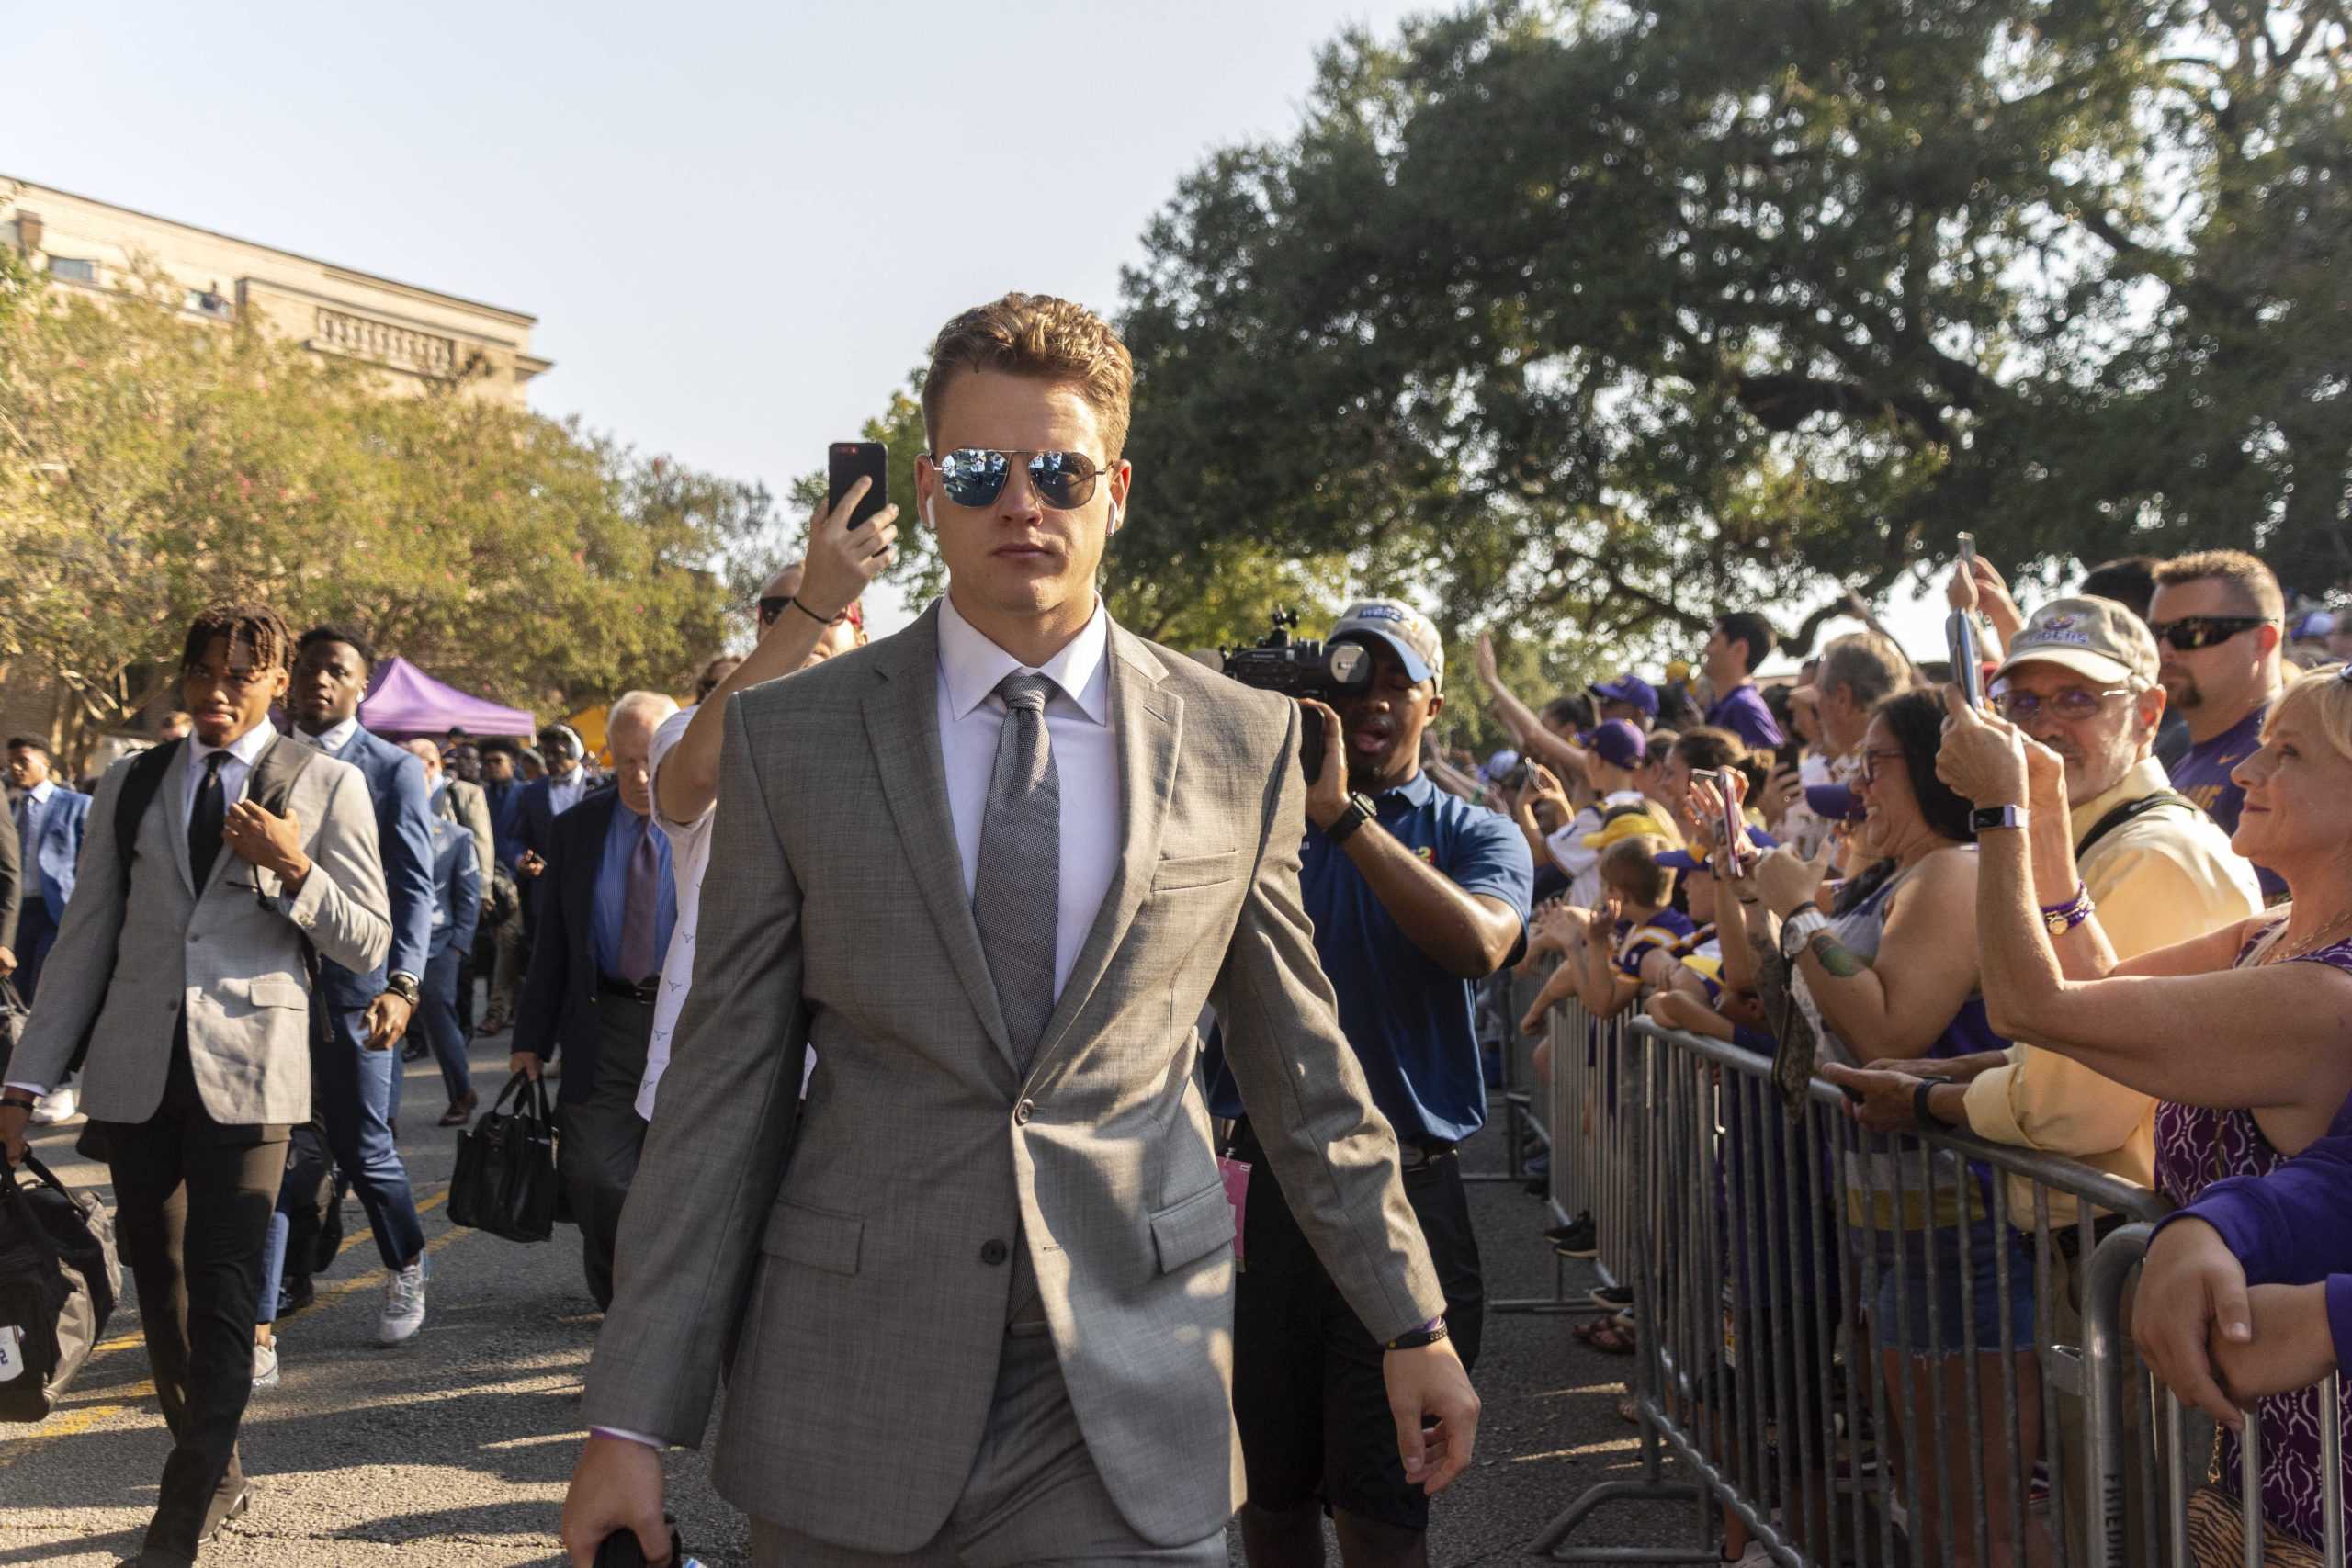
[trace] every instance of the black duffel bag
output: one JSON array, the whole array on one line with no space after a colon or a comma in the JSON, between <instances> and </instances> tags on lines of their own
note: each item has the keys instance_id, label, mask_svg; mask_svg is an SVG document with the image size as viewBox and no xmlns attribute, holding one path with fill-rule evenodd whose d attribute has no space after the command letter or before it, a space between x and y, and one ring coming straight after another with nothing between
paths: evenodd
<instances>
[{"instance_id":1,"label":"black duffel bag","mask_svg":"<svg viewBox=\"0 0 2352 1568\"><path fill-rule=\"evenodd\" d=\"M51 1413L102 1336L120 1292L120 1276L111 1216L96 1196L75 1194L28 1152L21 1165L40 1180L23 1181L16 1169L0 1168L0 1422L39 1423Z\"/></svg>"},{"instance_id":2,"label":"black duffel bag","mask_svg":"<svg viewBox=\"0 0 2352 1568\"><path fill-rule=\"evenodd\" d=\"M453 1222L518 1242L543 1242L552 1235L558 1192L555 1122L542 1083L518 1071L488 1111L460 1136L447 1208ZM505 1109L510 1097L516 1100L512 1113Z\"/></svg>"}]
</instances>

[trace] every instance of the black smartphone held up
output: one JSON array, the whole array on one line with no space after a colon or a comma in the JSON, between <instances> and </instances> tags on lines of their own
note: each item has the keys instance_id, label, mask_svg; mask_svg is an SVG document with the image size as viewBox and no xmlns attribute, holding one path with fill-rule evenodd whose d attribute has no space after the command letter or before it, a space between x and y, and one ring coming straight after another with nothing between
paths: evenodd
<instances>
[{"instance_id":1,"label":"black smartphone held up","mask_svg":"<svg viewBox=\"0 0 2352 1568\"><path fill-rule=\"evenodd\" d=\"M888 506L888 449L883 444L872 442L841 442L829 446L828 513L835 510L859 478L872 480L850 518L849 527L855 529Z\"/></svg>"}]
</instances>

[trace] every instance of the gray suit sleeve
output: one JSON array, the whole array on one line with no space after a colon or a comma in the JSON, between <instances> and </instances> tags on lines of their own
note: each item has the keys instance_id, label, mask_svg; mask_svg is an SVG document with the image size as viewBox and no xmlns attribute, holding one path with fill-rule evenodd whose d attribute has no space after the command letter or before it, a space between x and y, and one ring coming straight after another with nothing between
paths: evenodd
<instances>
[{"instance_id":1,"label":"gray suit sleeve","mask_svg":"<svg viewBox=\"0 0 2352 1568\"><path fill-rule=\"evenodd\" d=\"M6 801L0 801L0 947L15 949L23 893L28 880L25 866L27 857L21 848L13 812L5 808Z\"/></svg>"},{"instance_id":2,"label":"gray suit sleeve","mask_svg":"<svg viewBox=\"0 0 2352 1568\"><path fill-rule=\"evenodd\" d=\"M1259 864L1212 998L1222 1027L1227 1058L1250 1120L1294 1215L1352 1310L1377 1339L1393 1339L1443 1314L1444 1298L1403 1189L1395 1132L1374 1105L1356 1056L1340 1031L1334 993L1320 965L1299 885L1299 846L1304 840L1306 784L1295 760L1299 723L1294 705L1288 733L1272 761Z\"/></svg>"},{"instance_id":3,"label":"gray suit sleeve","mask_svg":"<svg viewBox=\"0 0 2352 1568\"><path fill-rule=\"evenodd\" d=\"M112 978L123 917L121 850L115 838L116 803L130 767L128 759L109 769L99 783L85 819L82 851L74 887L42 973L38 998L8 1071L9 1080L52 1089L62 1079L77 1046L96 1018Z\"/></svg>"},{"instance_id":4,"label":"gray suit sleeve","mask_svg":"<svg viewBox=\"0 0 2352 1568\"><path fill-rule=\"evenodd\" d=\"M457 798L461 801L462 821L474 839L481 890L486 895L492 882L494 864L494 843L493 829L485 793L478 786L471 786Z\"/></svg>"},{"instance_id":5,"label":"gray suit sleeve","mask_svg":"<svg viewBox=\"0 0 2352 1568\"><path fill-rule=\"evenodd\" d=\"M697 1446L707 1427L727 1345L731 1344L761 1235L770 1216L797 1126L800 1073L808 1031L802 985L801 893L767 804L739 698L729 698L709 863L728 872L704 884L692 988L678 1025L674 1050L622 1221L616 1250L615 1296L599 1335L587 1382L583 1422Z\"/></svg>"},{"instance_id":6,"label":"gray suit sleeve","mask_svg":"<svg viewBox=\"0 0 2352 1568\"><path fill-rule=\"evenodd\" d=\"M392 942L387 887L378 848L374 807L364 778L354 769L343 767L328 795L324 818L309 852L313 866L300 890L281 907L324 958L363 976L384 962Z\"/></svg>"}]
</instances>

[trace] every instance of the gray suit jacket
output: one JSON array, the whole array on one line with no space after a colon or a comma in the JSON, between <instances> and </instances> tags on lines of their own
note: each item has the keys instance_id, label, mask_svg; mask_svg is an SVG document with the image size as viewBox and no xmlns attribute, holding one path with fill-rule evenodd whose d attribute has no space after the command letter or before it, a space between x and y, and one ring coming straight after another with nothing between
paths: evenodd
<instances>
[{"instance_id":1,"label":"gray suit jacket","mask_svg":"<svg viewBox=\"0 0 2352 1568\"><path fill-rule=\"evenodd\" d=\"M1114 628L1110 671L1125 829L1121 863L1028 1073L1018 1074L963 886L936 727L936 609L893 638L731 698L692 990L620 1235L616 1299L599 1336L584 1408L589 1423L699 1443L727 1350L733 1352L714 1480L736 1505L796 1530L868 1552L906 1553L935 1535L967 1482L991 1403L1014 1274L1004 1249L1026 1247L1088 1450L1127 1520L1149 1542L1191 1543L1218 1529L1242 1496L1230 1404L1232 1221L1195 1078L1195 1018L1214 995L1243 1097L1304 1229L1372 1332L1391 1337L1442 1313L1442 1297L1397 1176L1396 1143L1340 1032L1296 880L1305 827L1295 709ZM805 1108L797 1097L805 1041L819 1057Z\"/></svg>"},{"instance_id":2,"label":"gray suit jacket","mask_svg":"<svg viewBox=\"0 0 2352 1568\"><path fill-rule=\"evenodd\" d=\"M383 962L390 944L389 902L377 849L374 808L364 778L351 765L312 753L286 799L313 869L291 900L281 896L277 880L223 847L203 888L194 887L183 811L188 748L170 762L134 836L128 901L123 898L114 807L133 760L119 761L101 780L89 814L77 884L41 977L40 993L8 1076L24 1082L55 1086L95 1018L81 1093L83 1108L93 1120L136 1124L153 1116L162 1100L176 1019L185 1009L193 1078L209 1115L222 1124L300 1123L311 1116L307 942L322 956L363 973Z\"/></svg>"},{"instance_id":3,"label":"gray suit jacket","mask_svg":"<svg viewBox=\"0 0 2352 1568\"><path fill-rule=\"evenodd\" d=\"M493 829L486 796L480 784L450 776L435 800L437 813L469 830L473 838L482 892L488 894L495 866Z\"/></svg>"}]
</instances>

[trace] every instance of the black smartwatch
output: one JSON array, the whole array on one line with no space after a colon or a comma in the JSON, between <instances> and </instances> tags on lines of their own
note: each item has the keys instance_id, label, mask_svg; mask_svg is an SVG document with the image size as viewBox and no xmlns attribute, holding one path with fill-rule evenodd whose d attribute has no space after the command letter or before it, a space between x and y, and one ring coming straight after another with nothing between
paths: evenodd
<instances>
[{"instance_id":1,"label":"black smartwatch","mask_svg":"<svg viewBox=\"0 0 2352 1568\"><path fill-rule=\"evenodd\" d=\"M1327 839L1335 846L1342 843L1363 826L1376 818L1374 804L1369 797L1360 793L1351 795L1346 811L1325 830Z\"/></svg>"}]
</instances>

